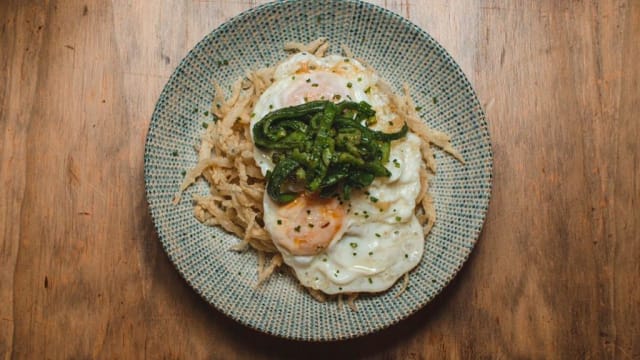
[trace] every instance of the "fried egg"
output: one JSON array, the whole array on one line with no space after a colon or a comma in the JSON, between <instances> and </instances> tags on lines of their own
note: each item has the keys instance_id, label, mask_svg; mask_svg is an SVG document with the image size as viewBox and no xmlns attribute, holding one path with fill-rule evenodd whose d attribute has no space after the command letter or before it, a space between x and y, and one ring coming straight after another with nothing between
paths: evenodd
<instances>
[{"instance_id":1,"label":"fried egg","mask_svg":"<svg viewBox=\"0 0 640 360\"><path fill-rule=\"evenodd\" d=\"M367 189L353 191L349 201L336 198L325 199L313 194L304 194L287 204L277 204L265 193L263 204L265 227L283 257L284 262L292 268L302 285L330 294L362 292L380 292L388 289L403 275L416 266L422 257L424 246L424 232L414 212L420 189L419 169L422 164L419 137L409 132L405 138L392 141L389 160L386 166L392 176L377 178ZM255 106L251 127L270 112L280 108L297 105L313 100L352 101L369 103L376 112L376 130L392 132L402 125L390 109L388 98L379 89L379 76L356 60L336 55L317 57L308 53L299 53L287 59L276 68L273 83L262 95ZM269 153L256 148L253 154L264 175L274 167Z\"/></svg>"}]
</instances>

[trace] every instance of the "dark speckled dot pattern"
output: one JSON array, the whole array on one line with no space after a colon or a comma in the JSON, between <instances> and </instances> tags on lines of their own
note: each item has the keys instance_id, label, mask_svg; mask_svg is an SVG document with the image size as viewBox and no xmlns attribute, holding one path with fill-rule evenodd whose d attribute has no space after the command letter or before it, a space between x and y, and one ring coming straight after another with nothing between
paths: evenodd
<instances>
[{"instance_id":1,"label":"dark speckled dot pattern","mask_svg":"<svg viewBox=\"0 0 640 360\"><path fill-rule=\"evenodd\" d=\"M483 111L468 80L445 50L429 35L402 17L376 6L358 1L334 1L313 0L270 3L247 11L232 19L208 35L183 59L163 90L152 117L145 148L145 179L147 196L153 220L164 248L182 276L205 300L225 314L245 325L272 335L298 340L323 341L353 338L383 329L407 317L431 301L452 279L467 259L481 231L489 201L492 181L492 156L490 139ZM211 119L205 115L214 97L213 80L228 87L248 70L274 64L284 58L283 46L286 41L309 42L321 36L327 37L331 43L330 53L340 53L339 44L345 44L356 54L367 61L398 90L403 82L409 83L421 115L431 127L451 134L454 145L463 155L467 163L463 165L437 150L438 173L431 181L437 214L437 224L427 238L424 258L418 267L412 271L410 287L400 298L395 297L399 284L384 294L361 297L357 302L359 311L339 310L336 302L320 303L311 298L290 275L276 274L260 287L255 289L257 256L254 252L236 253L228 249L239 240L218 229L202 225L192 216L191 194L208 192L206 185L201 181L187 190L180 205L172 205L171 201L182 180L182 171L196 165L196 155L192 147L203 130L202 123Z\"/></svg>"}]
</instances>

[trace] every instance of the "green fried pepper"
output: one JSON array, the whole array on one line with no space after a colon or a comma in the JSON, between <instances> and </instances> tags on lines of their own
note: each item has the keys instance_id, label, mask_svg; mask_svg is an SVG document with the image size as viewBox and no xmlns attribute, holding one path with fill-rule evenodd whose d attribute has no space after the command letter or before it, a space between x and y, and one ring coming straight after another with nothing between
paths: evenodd
<instances>
[{"instance_id":1,"label":"green fried pepper","mask_svg":"<svg viewBox=\"0 0 640 360\"><path fill-rule=\"evenodd\" d=\"M384 166L389 160L390 142L402 138L407 134L408 128L405 123L400 131L393 133L386 133L373 130L366 125L375 123L375 112L367 102L344 101L336 104L330 101L313 101L301 105L284 108L271 112L257 122L253 128L254 143L260 149L273 151L271 156L275 166L273 170L267 177L267 192L272 199L279 203L287 203L294 200L300 194L289 189L295 184L298 189L302 185L308 192L317 192L326 197L337 194L348 200L352 189L360 189L370 185L376 177L387 177L391 174Z\"/></svg>"}]
</instances>

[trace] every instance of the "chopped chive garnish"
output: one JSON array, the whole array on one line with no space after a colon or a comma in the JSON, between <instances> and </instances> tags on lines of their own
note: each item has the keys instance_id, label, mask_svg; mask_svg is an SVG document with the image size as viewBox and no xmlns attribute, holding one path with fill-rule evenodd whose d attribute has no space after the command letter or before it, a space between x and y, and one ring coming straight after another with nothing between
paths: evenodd
<instances>
[{"instance_id":1,"label":"chopped chive garnish","mask_svg":"<svg viewBox=\"0 0 640 360\"><path fill-rule=\"evenodd\" d=\"M380 200L376 197L372 196L371 195L370 200L375 203L379 201Z\"/></svg>"},{"instance_id":2,"label":"chopped chive garnish","mask_svg":"<svg viewBox=\"0 0 640 360\"><path fill-rule=\"evenodd\" d=\"M399 222L403 219L399 216L396 216L395 219L395 220Z\"/></svg>"},{"instance_id":3,"label":"chopped chive garnish","mask_svg":"<svg viewBox=\"0 0 640 360\"><path fill-rule=\"evenodd\" d=\"M203 122L202 125L203 128L206 129L208 128L208 124L205 122Z\"/></svg>"},{"instance_id":4,"label":"chopped chive garnish","mask_svg":"<svg viewBox=\"0 0 640 360\"><path fill-rule=\"evenodd\" d=\"M354 242L352 242L351 241L350 246L355 249L356 247L357 249L358 244Z\"/></svg>"},{"instance_id":5,"label":"chopped chive garnish","mask_svg":"<svg viewBox=\"0 0 640 360\"><path fill-rule=\"evenodd\" d=\"M382 236L378 233L375 233L376 238L377 237L381 237Z\"/></svg>"},{"instance_id":6,"label":"chopped chive garnish","mask_svg":"<svg viewBox=\"0 0 640 360\"><path fill-rule=\"evenodd\" d=\"M422 107L418 106L419 107L415 107L415 111L419 112L420 111L422 110Z\"/></svg>"},{"instance_id":7,"label":"chopped chive garnish","mask_svg":"<svg viewBox=\"0 0 640 360\"><path fill-rule=\"evenodd\" d=\"M277 222L278 225L281 225L282 224L282 220L278 219Z\"/></svg>"},{"instance_id":8,"label":"chopped chive garnish","mask_svg":"<svg viewBox=\"0 0 640 360\"><path fill-rule=\"evenodd\" d=\"M353 83L349 82L346 84L347 88L352 88L352 84Z\"/></svg>"}]
</instances>

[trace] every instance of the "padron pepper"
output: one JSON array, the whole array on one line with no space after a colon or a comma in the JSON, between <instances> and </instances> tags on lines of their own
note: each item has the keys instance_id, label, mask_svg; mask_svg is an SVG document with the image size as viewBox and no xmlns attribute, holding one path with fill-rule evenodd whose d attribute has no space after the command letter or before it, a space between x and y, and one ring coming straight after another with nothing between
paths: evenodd
<instances>
[{"instance_id":1,"label":"padron pepper","mask_svg":"<svg viewBox=\"0 0 640 360\"><path fill-rule=\"evenodd\" d=\"M375 112L368 103L345 101L336 104L330 101L312 101L300 105L279 109L269 113L255 124L253 131L254 144L260 149L273 151L271 156L275 166L273 170L267 174L267 193L275 201L282 204L293 201L302 191L319 192L321 196L328 197L338 195L345 199L349 199L351 189L361 189L370 185L376 177L387 177L391 175L384 165L389 161L390 142L405 137L408 130L406 123L399 132L385 133L371 129L366 124L374 123ZM290 189L301 189L296 192Z\"/></svg>"}]
</instances>

